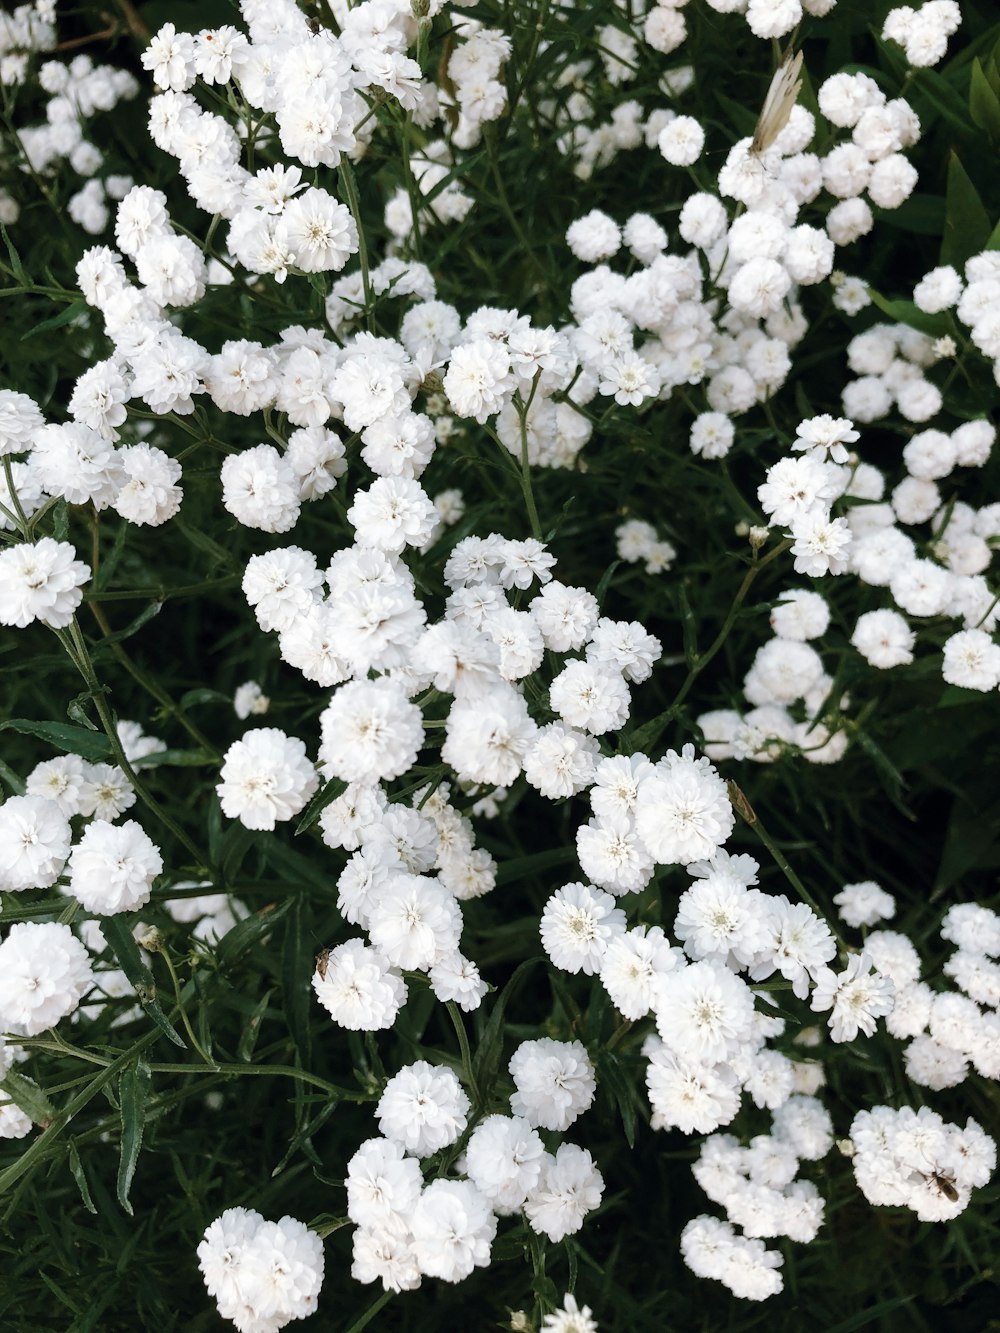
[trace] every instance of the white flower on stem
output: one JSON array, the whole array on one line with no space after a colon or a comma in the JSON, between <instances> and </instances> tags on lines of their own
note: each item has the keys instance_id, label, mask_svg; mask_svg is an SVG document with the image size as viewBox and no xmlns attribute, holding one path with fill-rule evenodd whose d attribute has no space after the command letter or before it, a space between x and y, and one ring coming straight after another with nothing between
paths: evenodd
<instances>
[{"instance_id":1,"label":"white flower on stem","mask_svg":"<svg viewBox=\"0 0 1000 1333\"><path fill-rule=\"evenodd\" d=\"M811 1000L811 1008L817 1012L832 1010L829 1020L832 1040L836 1042L853 1041L861 1031L866 1036L874 1035L877 1017L890 1015L894 1002L895 986L891 980L874 970L870 957L865 953L852 955L845 970L840 975L825 967L818 969L815 988Z\"/></svg>"}]
</instances>

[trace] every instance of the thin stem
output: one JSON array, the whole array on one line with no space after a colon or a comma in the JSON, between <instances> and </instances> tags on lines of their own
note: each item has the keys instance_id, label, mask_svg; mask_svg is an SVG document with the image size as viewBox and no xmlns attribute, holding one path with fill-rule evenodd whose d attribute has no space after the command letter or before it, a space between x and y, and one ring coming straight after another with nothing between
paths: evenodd
<instances>
[{"instance_id":1,"label":"thin stem","mask_svg":"<svg viewBox=\"0 0 1000 1333\"><path fill-rule=\"evenodd\" d=\"M187 834L151 794L135 771L125 753L106 699L104 689L97 677L78 622L74 616L68 629L53 631L82 676L92 696L97 714L111 747L116 762L128 778L137 795L188 851L200 867L209 863Z\"/></svg>"},{"instance_id":2,"label":"thin stem","mask_svg":"<svg viewBox=\"0 0 1000 1333\"><path fill-rule=\"evenodd\" d=\"M161 948L160 954L169 972L173 986L176 1005L180 1014L183 1026L193 1047L197 1052L206 1066L214 1067L214 1063L201 1046L194 1032L182 999L180 985L176 970L166 948Z\"/></svg>"},{"instance_id":3,"label":"thin stem","mask_svg":"<svg viewBox=\"0 0 1000 1333\"><path fill-rule=\"evenodd\" d=\"M14 514L4 506L4 511L11 519L20 523L22 535L28 538L30 531L30 522L23 508L13 481L11 457L5 453L2 459L4 474L9 494L14 510Z\"/></svg>"},{"instance_id":4,"label":"thin stem","mask_svg":"<svg viewBox=\"0 0 1000 1333\"><path fill-rule=\"evenodd\" d=\"M732 628L740 608L756 578L763 568L792 545L791 539L787 539L775 547L764 559L756 559L747 571L743 579L721 629L715 639L706 651L698 656L674 700L673 706L674 710L683 702L698 676L707 666L723 646Z\"/></svg>"},{"instance_id":5,"label":"thin stem","mask_svg":"<svg viewBox=\"0 0 1000 1333\"><path fill-rule=\"evenodd\" d=\"M350 163L346 157L342 157L338 168L341 186L354 220L358 236L359 258L365 302L366 323L369 332L374 332L374 306L370 279L367 250L360 208L360 201L355 177Z\"/></svg>"},{"instance_id":6,"label":"thin stem","mask_svg":"<svg viewBox=\"0 0 1000 1333\"><path fill-rule=\"evenodd\" d=\"M461 1054L463 1072L476 1101L479 1097L479 1092L476 1080L473 1072L471 1054L467 1033L455 1001L450 1000L445 1004L457 1036Z\"/></svg>"},{"instance_id":7,"label":"thin stem","mask_svg":"<svg viewBox=\"0 0 1000 1333\"><path fill-rule=\"evenodd\" d=\"M827 921L827 914L823 911L762 824L759 818L747 799L735 782L729 780L727 784L730 800L734 809L747 825L752 828L769 852L781 871L803 901L821 920ZM830 928L842 950L845 946L843 940L832 925Z\"/></svg>"},{"instance_id":8,"label":"thin stem","mask_svg":"<svg viewBox=\"0 0 1000 1333\"><path fill-rule=\"evenodd\" d=\"M495 132L491 124L487 124L484 131L484 138L492 175L501 209L528 258L540 277L543 288L548 285L549 279L547 274L519 220L514 213L510 204L500 169L496 151Z\"/></svg>"}]
</instances>

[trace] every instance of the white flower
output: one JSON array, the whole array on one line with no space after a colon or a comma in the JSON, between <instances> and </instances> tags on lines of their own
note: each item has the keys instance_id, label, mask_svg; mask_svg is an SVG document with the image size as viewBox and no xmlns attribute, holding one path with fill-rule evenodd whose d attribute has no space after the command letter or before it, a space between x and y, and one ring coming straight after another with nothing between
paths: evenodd
<instances>
[{"instance_id":1,"label":"white flower","mask_svg":"<svg viewBox=\"0 0 1000 1333\"><path fill-rule=\"evenodd\" d=\"M407 988L401 977L378 950L365 946L361 940L353 939L320 956L311 982L317 997L339 1025L349 1030L375 1031L390 1028L407 996Z\"/></svg>"},{"instance_id":2,"label":"white flower","mask_svg":"<svg viewBox=\"0 0 1000 1333\"><path fill-rule=\"evenodd\" d=\"M574 1144L564 1143L557 1150L555 1157L545 1154L545 1166L539 1184L530 1194L524 1208L529 1224L536 1233L547 1236L553 1243L580 1230L587 1214L599 1206L603 1195L604 1179L588 1151Z\"/></svg>"},{"instance_id":3,"label":"white flower","mask_svg":"<svg viewBox=\"0 0 1000 1333\"><path fill-rule=\"evenodd\" d=\"M17 891L33 888L47 888L55 883L65 864L70 852L70 827L67 815L54 800L35 795L14 796L9 798L0 808L0 888L6 891Z\"/></svg>"},{"instance_id":4,"label":"white flower","mask_svg":"<svg viewBox=\"0 0 1000 1333\"><path fill-rule=\"evenodd\" d=\"M591 1104L595 1095L596 1083L594 1068L582 1043L578 1041L560 1042L547 1038L522 1042L515 1051L508 1065L516 1090L509 1100L514 1116L522 1117L531 1125L551 1130L565 1131Z\"/></svg>"},{"instance_id":5,"label":"white flower","mask_svg":"<svg viewBox=\"0 0 1000 1333\"><path fill-rule=\"evenodd\" d=\"M486 1117L476 1126L466 1146L465 1173L499 1215L509 1215L518 1211L537 1184L542 1170L545 1151L541 1138L527 1120L495 1114Z\"/></svg>"},{"instance_id":6,"label":"white flower","mask_svg":"<svg viewBox=\"0 0 1000 1333\"><path fill-rule=\"evenodd\" d=\"M132 819L118 826L101 819L95 819L84 831L80 841L72 851L69 862L69 892L88 910L98 915L112 915L125 911L133 911L149 902L152 884L163 868L162 856L144 830Z\"/></svg>"},{"instance_id":7,"label":"white flower","mask_svg":"<svg viewBox=\"0 0 1000 1333\"><path fill-rule=\"evenodd\" d=\"M32 1036L44 1031L75 1010L94 981L88 951L74 936L67 925L59 923L14 923L0 946L0 1029L17 1035Z\"/></svg>"},{"instance_id":8,"label":"white flower","mask_svg":"<svg viewBox=\"0 0 1000 1333\"><path fill-rule=\"evenodd\" d=\"M249 829L273 829L276 822L289 820L302 809L319 784L313 764L308 760L304 743L275 728L259 728L250 731L227 750L216 790L224 813L230 818L237 818Z\"/></svg>"},{"instance_id":9,"label":"white flower","mask_svg":"<svg viewBox=\"0 0 1000 1333\"><path fill-rule=\"evenodd\" d=\"M380 1132L416 1157L426 1157L455 1142L466 1128L471 1104L452 1069L421 1060L403 1068L387 1082L376 1108Z\"/></svg>"},{"instance_id":10,"label":"white flower","mask_svg":"<svg viewBox=\"0 0 1000 1333\"><path fill-rule=\"evenodd\" d=\"M892 1012L895 987L892 981L872 969L871 959L865 954L852 954L845 970L839 975L824 967L817 970L816 985L811 1001L811 1008L816 1012L833 1009L829 1021L832 1039L837 1042L852 1041L861 1030L867 1037L873 1035L878 1017Z\"/></svg>"},{"instance_id":11,"label":"white flower","mask_svg":"<svg viewBox=\"0 0 1000 1333\"><path fill-rule=\"evenodd\" d=\"M277 1222L269 1222L252 1209L236 1208L227 1210L208 1227L196 1252L209 1294L215 1297L222 1317L236 1321L239 1328L277 1330L292 1320L306 1317L316 1310L324 1273L324 1258L321 1238L299 1221L286 1215Z\"/></svg>"},{"instance_id":12,"label":"white flower","mask_svg":"<svg viewBox=\"0 0 1000 1333\"><path fill-rule=\"evenodd\" d=\"M322 736L319 759L327 776L336 776L348 782L370 784L400 776L413 766L423 741L423 725L420 710L407 698L402 686L386 678L352 681L338 689L320 717Z\"/></svg>"},{"instance_id":13,"label":"white flower","mask_svg":"<svg viewBox=\"0 0 1000 1333\"><path fill-rule=\"evenodd\" d=\"M945 681L955 685L984 692L995 690L1000 682L1000 648L988 633L980 629L967 629L952 635L944 644L942 674Z\"/></svg>"},{"instance_id":14,"label":"white flower","mask_svg":"<svg viewBox=\"0 0 1000 1333\"><path fill-rule=\"evenodd\" d=\"M451 1282L461 1281L477 1267L489 1265L491 1245L496 1233L497 1220L484 1197L472 1182L438 1179L426 1187L410 1219L414 1253L421 1272Z\"/></svg>"},{"instance_id":15,"label":"white flower","mask_svg":"<svg viewBox=\"0 0 1000 1333\"><path fill-rule=\"evenodd\" d=\"M694 759L694 746L686 745L680 756L671 750L651 771L645 773L640 783L636 804L636 824L639 834L655 861L662 865L686 864L710 858L731 833L735 820L725 784L707 758Z\"/></svg>"},{"instance_id":16,"label":"white flower","mask_svg":"<svg viewBox=\"0 0 1000 1333\"><path fill-rule=\"evenodd\" d=\"M402 1146L388 1138L372 1138L363 1143L347 1165L347 1214L356 1225L375 1228L389 1223L395 1218L409 1214L415 1206L423 1186L423 1179L419 1164L414 1158L405 1156Z\"/></svg>"},{"instance_id":17,"label":"white flower","mask_svg":"<svg viewBox=\"0 0 1000 1333\"><path fill-rule=\"evenodd\" d=\"M76 550L69 544L45 536L34 543L22 543L0 551L0 624L23 627L36 619L52 628L61 629L69 625L83 597L81 589L91 576L90 567L76 559Z\"/></svg>"},{"instance_id":18,"label":"white flower","mask_svg":"<svg viewBox=\"0 0 1000 1333\"><path fill-rule=\"evenodd\" d=\"M381 885L369 915L367 927L372 943L379 948L392 965L407 970L428 970L436 963L457 949L462 927L462 915L455 898L433 879L425 876L396 872Z\"/></svg>"},{"instance_id":19,"label":"white flower","mask_svg":"<svg viewBox=\"0 0 1000 1333\"><path fill-rule=\"evenodd\" d=\"M732 1058L749 1040L753 1019L753 995L749 987L723 965L703 960L669 972L660 979L654 1004L657 1025L661 1038L679 1058L711 1065Z\"/></svg>"},{"instance_id":20,"label":"white flower","mask_svg":"<svg viewBox=\"0 0 1000 1333\"><path fill-rule=\"evenodd\" d=\"M542 944L555 966L569 972L592 975L600 971L604 955L611 940L625 931L625 915L616 905L612 895L586 884L577 882L563 886L550 897L543 911L540 924Z\"/></svg>"}]
</instances>

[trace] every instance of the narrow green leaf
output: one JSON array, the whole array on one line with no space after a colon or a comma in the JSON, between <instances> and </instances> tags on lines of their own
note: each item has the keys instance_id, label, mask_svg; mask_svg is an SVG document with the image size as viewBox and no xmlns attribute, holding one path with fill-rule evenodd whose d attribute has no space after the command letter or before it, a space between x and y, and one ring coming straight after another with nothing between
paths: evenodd
<instances>
[{"instance_id":1,"label":"narrow green leaf","mask_svg":"<svg viewBox=\"0 0 1000 1333\"><path fill-rule=\"evenodd\" d=\"M123 641L129 638L157 615L162 610L163 602L159 600L153 600L146 606L123 628L104 637L95 644L93 650L95 654L104 648Z\"/></svg>"},{"instance_id":2,"label":"narrow green leaf","mask_svg":"<svg viewBox=\"0 0 1000 1333\"><path fill-rule=\"evenodd\" d=\"M55 1114L55 1109L45 1092L32 1080L10 1069L0 1083L0 1090L24 1112L34 1124L45 1124L51 1121Z\"/></svg>"},{"instance_id":3,"label":"narrow green leaf","mask_svg":"<svg viewBox=\"0 0 1000 1333\"><path fill-rule=\"evenodd\" d=\"M123 1070L119 1085L119 1096L122 1128L119 1166L117 1178L117 1196L120 1203L129 1216L134 1215L129 1194L142 1144L145 1119L145 1107L151 1076L148 1064L140 1058Z\"/></svg>"},{"instance_id":4,"label":"narrow green leaf","mask_svg":"<svg viewBox=\"0 0 1000 1333\"><path fill-rule=\"evenodd\" d=\"M40 333L56 329L65 326L81 315L88 311L89 307L84 300L75 300L56 315L42 321L22 335L20 341L24 341Z\"/></svg>"},{"instance_id":5,"label":"narrow green leaf","mask_svg":"<svg viewBox=\"0 0 1000 1333\"><path fill-rule=\"evenodd\" d=\"M314 960L320 945L312 933L305 908L304 895L300 892L293 897L286 920L282 956L283 1007L289 1031L305 1068L311 1068L311 1039L310 1014L312 997L311 980L314 969Z\"/></svg>"},{"instance_id":6,"label":"narrow green leaf","mask_svg":"<svg viewBox=\"0 0 1000 1333\"><path fill-rule=\"evenodd\" d=\"M18 795L23 794L25 787L24 782L16 772L12 769L0 758L0 777L6 784L10 788L13 793Z\"/></svg>"},{"instance_id":7,"label":"narrow green leaf","mask_svg":"<svg viewBox=\"0 0 1000 1333\"><path fill-rule=\"evenodd\" d=\"M976 188L955 152L951 151L949 158L946 197L946 217L941 249L941 262L961 268L966 260L983 249L991 236L993 225Z\"/></svg>"},{"instance_id":8,"label":"narrow green leaf","mask_svg":"<svg viewBox=\"0 0 1000 1333\"><path fill-rule=\"evenodd\" d=\"M889 1312L900 1308L911 1303L917 1298L913 1294L889 1299L872 1306L827 1329L827 1333L852 1333L873 1323Z\"/></svg>"},{"instance_id":9,"label":"narrow green leaf","mask_svg":"<svg viewBox=\"0 0 1000 1333\"><path fill-rule=\"evenodd\" d=\"M216 956L220 965L225 968L232 964L252 946L269 934L290 909L292 899L288 898L274 907L265 908L253 913L233 926L218 942Z\"/></svg>"},{"instance_id":10,"label":"narrow green leaf","mask_svg":"<svg viewBox=\"0 0 1000 1333\"><path fill-rule=\"evenodd\" d=\"M920 310L912 301L888 299L869 285L868 293L875 306L896 321L918 330L934 338L944 336L948 331L947 315L939 314L928 314Z\"/></svg>"},{"instance_id":11,"label":"narrow green leaf","mask_svg":"<svg viewBox=\"0 0 1000 1333\"><path fill-rule=\"evenodd\" d=\"M68 1144L68 1158L71 1173L78 1186L83 1204L89 1213L96 1215L99 1211L93 1202L88 1183L80 1157L74 1139L69 1139Z\"/></svg>"},{"instance_id":12,"label":"narrow green leaf","mask_svg":"<svg viewBox=\"0 0 1000 1333\"><path fill-rule=\"evenodd\" d=\"M93 700L94 694L90 691L84 691L69 702L67 706L67 716L74 722L78 723L92 732L98 732L99 728L87 715L84 705Z\"/></svg>"},{"instance_id":13,"label":"narrow green leaf","mask_svg":"<svg viewBox=\"0 0 1000 1333\"><path fill-rule=\"evenodd\" d=\"M12 241L5 225L0 222L0 233L5 243L12 270L19 283L26 286L31 286L31 280L23 266L19 253Z\"/></svg>"},{"instance_id":14,"label":"narrow green leaf","mask_svg":"<svg viewBox=\"0 0 1000 1333\"><path fill-rule=\"evenodd\" d=\"M545 851L504 861L498 868L497 877L497 885L507 885L571 862L575 860L575 853L573 848L562 847L549 849Z\"/></svg>"},{"instance_id":15,"label":"narrow green leaf","mask_svg":"<svg viewBox=\"0 0 1000 1333\"><path fill-rule=\"evenodd\" d=\"M260 1032L260 1028L271 997L273 993L273 989L268 989L255 1007L248 1020L240 1039L237 1049L237 1055L240 1060L247 1063L251 1062L253 1054Z\"/></svg>"},{"instance_id":16,"label":"narrow green leaf","mask_svg":"<svg viewBox=\"0 0 1000 1333\"><path fill-rule=\"evenodd\" d=\"M633 1082L624 1072L618 1059L612 1052L604 1051L598 1056L597 1067L599 1083L606 1088L619 1113L626 1141L630 1149L635 1147L636 1117L636 1103Z\"/></svg>"},{"instance_id":17,"label":"narrow green leaf","mask_svg":"<svg viewBox=\"0 0 1000 1333\"><path fill-rule=\"evenodd\" d=\"M178 706L182 712L195 705L205 703L219 703L231 706L232 701L230 696L212 688L195 688L184 693L178 702Z\"/></svg>"},{"instance_id":18,"label":"narrow green leaf","mask_svg":"<svg viewBox=\"0 0 1000 1333\"><path fill-rule=\"evenodd\" d=\"M975 58L972 62L971 69L969 101L970 113L975 123L985 131L994 145L1000 142L1000 100L989 81L979 59Z\"/></svg>"},{"instance_id":19,"label":"narrow green leaf","mask_svg":"<svg viewBox=\"0 0 1000 1333\"><path fill-rule=\"evenodd\" d=\"M113 757L110 743L105 735L95 733L83 727L57 722L40 722L29 719L15 718L0 722L0 730L12 730L19 733L36 736L64 752L77 754L91 762L106 762Z\"/></svg>"},{"instance_id":20,"label":"narrow green leaf","mask_svg":"<svg viewBox=\"0 0 1000 1333\"><path fill-rule=\"evenodd\" d=\"M315 824L324 809L346 791L348 785L343 779L333 778L322 784L303 810L295 829L296 836L305 832Z\"/></svg>"},{"instance_id":21,"label":"narrow green leaf","mask_svg":"<svg viewBox=\"0 0 1000 1333\"><path fill-rule=\"evenodd\" d=\"M690 670L696 665L698 660L697 637L697 623L683 582L678 582L678 599L681 617L684 655L686 664Z\"/></svg>"},{"instance_id":22,"label":"narrow green leaf","mask_svg":"<svg viewBox=\"0 0 1000 1333\"><path fill-rule=\"evenodd\" d=\"M522 984L529 970L544 960L538 957L523 961L513 973L503 990L496 998L491 1014L478 1041L472 1063L472 1072L480 1098L485 1102L489 1095L503 1049L504 1025L504 1016L507 1004Z\"/></svg>"},{"instance_id":23,"label":"narrow green leaf","mask_svg":"<svg viewBox=\"0 0 1000 1333\"><path fill-rule=\"evenodd\" d=\"M128 915L116 915L101 919L102 932L128 979L135 988L140 1004L148 1016L166 1037L182 1049L187 1049L184 1042L166 1017L156 997L156 985L151 972L142 961L139 948L132 935Z\"/></svg>"}]
</instances>

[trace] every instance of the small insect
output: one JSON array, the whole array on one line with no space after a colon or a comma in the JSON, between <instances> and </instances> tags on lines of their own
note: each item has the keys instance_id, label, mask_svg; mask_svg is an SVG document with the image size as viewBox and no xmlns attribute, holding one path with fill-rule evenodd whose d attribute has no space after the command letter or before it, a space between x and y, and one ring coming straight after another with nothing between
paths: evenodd
<instances>
[{"instance_id":1,"label":"small insect","mask_svg":"<svg viewBox=\"0 0 1000 1333\"><path fill-rule=\"evenodd\" d=\"M935 1185L939 1193L951 1202L957 1202L960 1197L954 1183L954 1178L941 1172L932 1172L928 1179Z\"/></svg>"},{"instance_id":2,"label":"small insect","mask_svg":"<svg viewBox=\"0 0 1000 1333\"><path fill-rule=\"evenodd\" d=\"M772 79L756 124L749 151L751 155L758 158L771 147L787 124L802 86L801 70L803 57L801 51L794 53L789 47Z\"/></svg>"},{"instance_id":3,"label":"small insect","mask_svg":"<svg viewBox=\"0 0 1000 1333\"><path fill-rule=\"evenodd\" d=\"M330 956L330 949L326 948L319 953L316 958L316 970L323 981L326 977L328 961Z\"/></svg>"}]
</instances>

